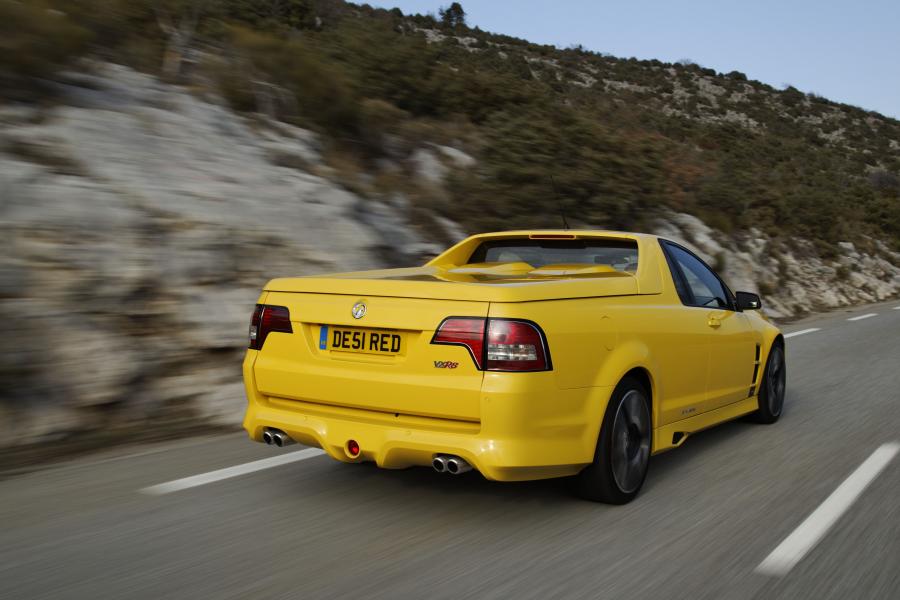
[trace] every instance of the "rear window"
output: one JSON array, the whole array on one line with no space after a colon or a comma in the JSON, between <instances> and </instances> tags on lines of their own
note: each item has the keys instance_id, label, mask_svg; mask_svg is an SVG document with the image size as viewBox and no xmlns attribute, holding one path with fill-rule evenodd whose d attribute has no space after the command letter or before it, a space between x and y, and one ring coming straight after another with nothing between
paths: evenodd
<instances>
[{"instance_id":1,"label":"rear window","mask_svg":"<svg viewBox=\"0 0 900 600\"><path fill-rule=\"evenodd\" d=\"M636 242L625 240L592 239L580 240L545 240L517 239L515 240L499 240L482 242L475 250L469 260L469 264L508 262L525 262L535 268L551 265L565 264L607 265L621 271L636 273L638 261L638 250Z\"/></svg>"}]
</instances>

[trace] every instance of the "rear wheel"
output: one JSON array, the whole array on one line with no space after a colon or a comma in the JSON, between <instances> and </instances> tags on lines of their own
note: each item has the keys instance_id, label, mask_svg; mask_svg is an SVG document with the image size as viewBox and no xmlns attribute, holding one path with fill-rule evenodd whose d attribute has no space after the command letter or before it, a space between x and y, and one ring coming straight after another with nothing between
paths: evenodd
<instances>
[{"instance_id":1,"label":"rear wheel","mask_svg":"<svg viewBox=\"0 0 900 600\"><path fill-rule=\"evenodd\" d=\"M776 342L772 347L769 354L760 388L758 410L751 416L757 423L770 424L776 422L779 418L783 410L786 385L786 371L784 349L781 344Z\"/></svg>"},{"instance_id":2,"label":"rear wheel","mask_svg":"<svg viewBox=\"0 0 900 600\"><path fill-rule=\"evenodd\" d=\"M639 492L647 473L651 446L652 424L651 425L649 394L637 379L625 378L617 386L608 405L601 428L593 462L577 476L576 485L579 495L593 501L614 504L624 504L632 500Z\"/></svg>"}]
</instances>

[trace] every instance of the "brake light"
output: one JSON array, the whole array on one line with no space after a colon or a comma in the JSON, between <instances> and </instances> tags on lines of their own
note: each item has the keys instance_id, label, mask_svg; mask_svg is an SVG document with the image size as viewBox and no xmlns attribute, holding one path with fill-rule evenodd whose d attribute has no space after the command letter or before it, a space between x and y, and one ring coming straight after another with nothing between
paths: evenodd
<instances>
[{"instance_id":1,"label":"brake light","mask_svg":"<svg viewBox=\"0 0 900 600\"><path fill-rule=\"evenodd\" d=\"M577 235L573 234L530 234L528 239L535 240L573 240L577 239Z\"/></svg>"},{"instance_id":2,"label":"brake light","mask_svg":"<svg viewBox=\"0 0 900 600\"><path fill-rule=\"evenodd\" d=\"M261 305L257 304L253 313L249 330L249 349L261 350L269 333L275 332L292 333L292 329L288 307L278 306Z\"/></svg>"},{"instance_id":3,"label":"brake light","mask_svg":"<svg viewBox=\"0 0 900 600\"><path fill-rule=\"evenodd\" d=\"M545 351L543 335L536 325L528 322L497 319L490 319L487 334L487 343L486 364L487 370L498 371L540 371L549 369Z\"/></svg>"},{"instance_id":4,"label":"brake light","mask_svg":"<svg viewBox=\"0 0 900 600\"><path fill-rule=\"evenodd\" d=\"M457 345L467 347L478 369L482 369L483 345L485 330L485 318L455 318L451 317L444 320L439 327L432 340L432 344Z\"/></svg>"},{"instance_id":5,"label":"brake light","mask_svg":"<svg viewBox=\"0 0 900 600\"><path fill-rule=\"evenodd\" d=\"M452 317L444 320L436 332L432 340L432 344L458 345L468 348L478 370L499 371L543 371L551 368L545 340L543 333L537 325L527 321L500 319L487 319L471 317Z\"/></svg>"}]
</instances>

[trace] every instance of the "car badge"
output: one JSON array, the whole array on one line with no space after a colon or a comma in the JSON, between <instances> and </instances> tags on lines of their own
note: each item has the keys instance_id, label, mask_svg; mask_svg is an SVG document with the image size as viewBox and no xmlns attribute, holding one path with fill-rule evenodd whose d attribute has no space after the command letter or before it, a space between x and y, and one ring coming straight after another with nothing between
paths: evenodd
<instances>
[{"instance_id":1,"label":"car badge","mask_svg":"<svg viewBox=\"0 0 900 600\"><path fill-rule=\"evenodd\" d=\"M360 319L365 316L367 311L367 307L365 303L360 301L353 305L351 312L352 316L356 319Z\"/></svg>"}]
</instances>

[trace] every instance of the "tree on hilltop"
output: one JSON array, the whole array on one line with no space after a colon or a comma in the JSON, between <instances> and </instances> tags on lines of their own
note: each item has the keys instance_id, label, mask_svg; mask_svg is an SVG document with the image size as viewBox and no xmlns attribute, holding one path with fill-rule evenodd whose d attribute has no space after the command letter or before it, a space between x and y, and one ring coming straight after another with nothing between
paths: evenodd
<instances>
[{"instance_id":1,"label":"tree on hilltop","mask_svg":"<svg viewBox=\"0 0 900 600\"><path fill-rule=\"evenodd\" d=\"M439 14L442 25L446 28L455 29L466 25L465 20L466 14L461 4L457 2L453 2L449 7L440 9Z\"/></svg>"}]
</instances>

